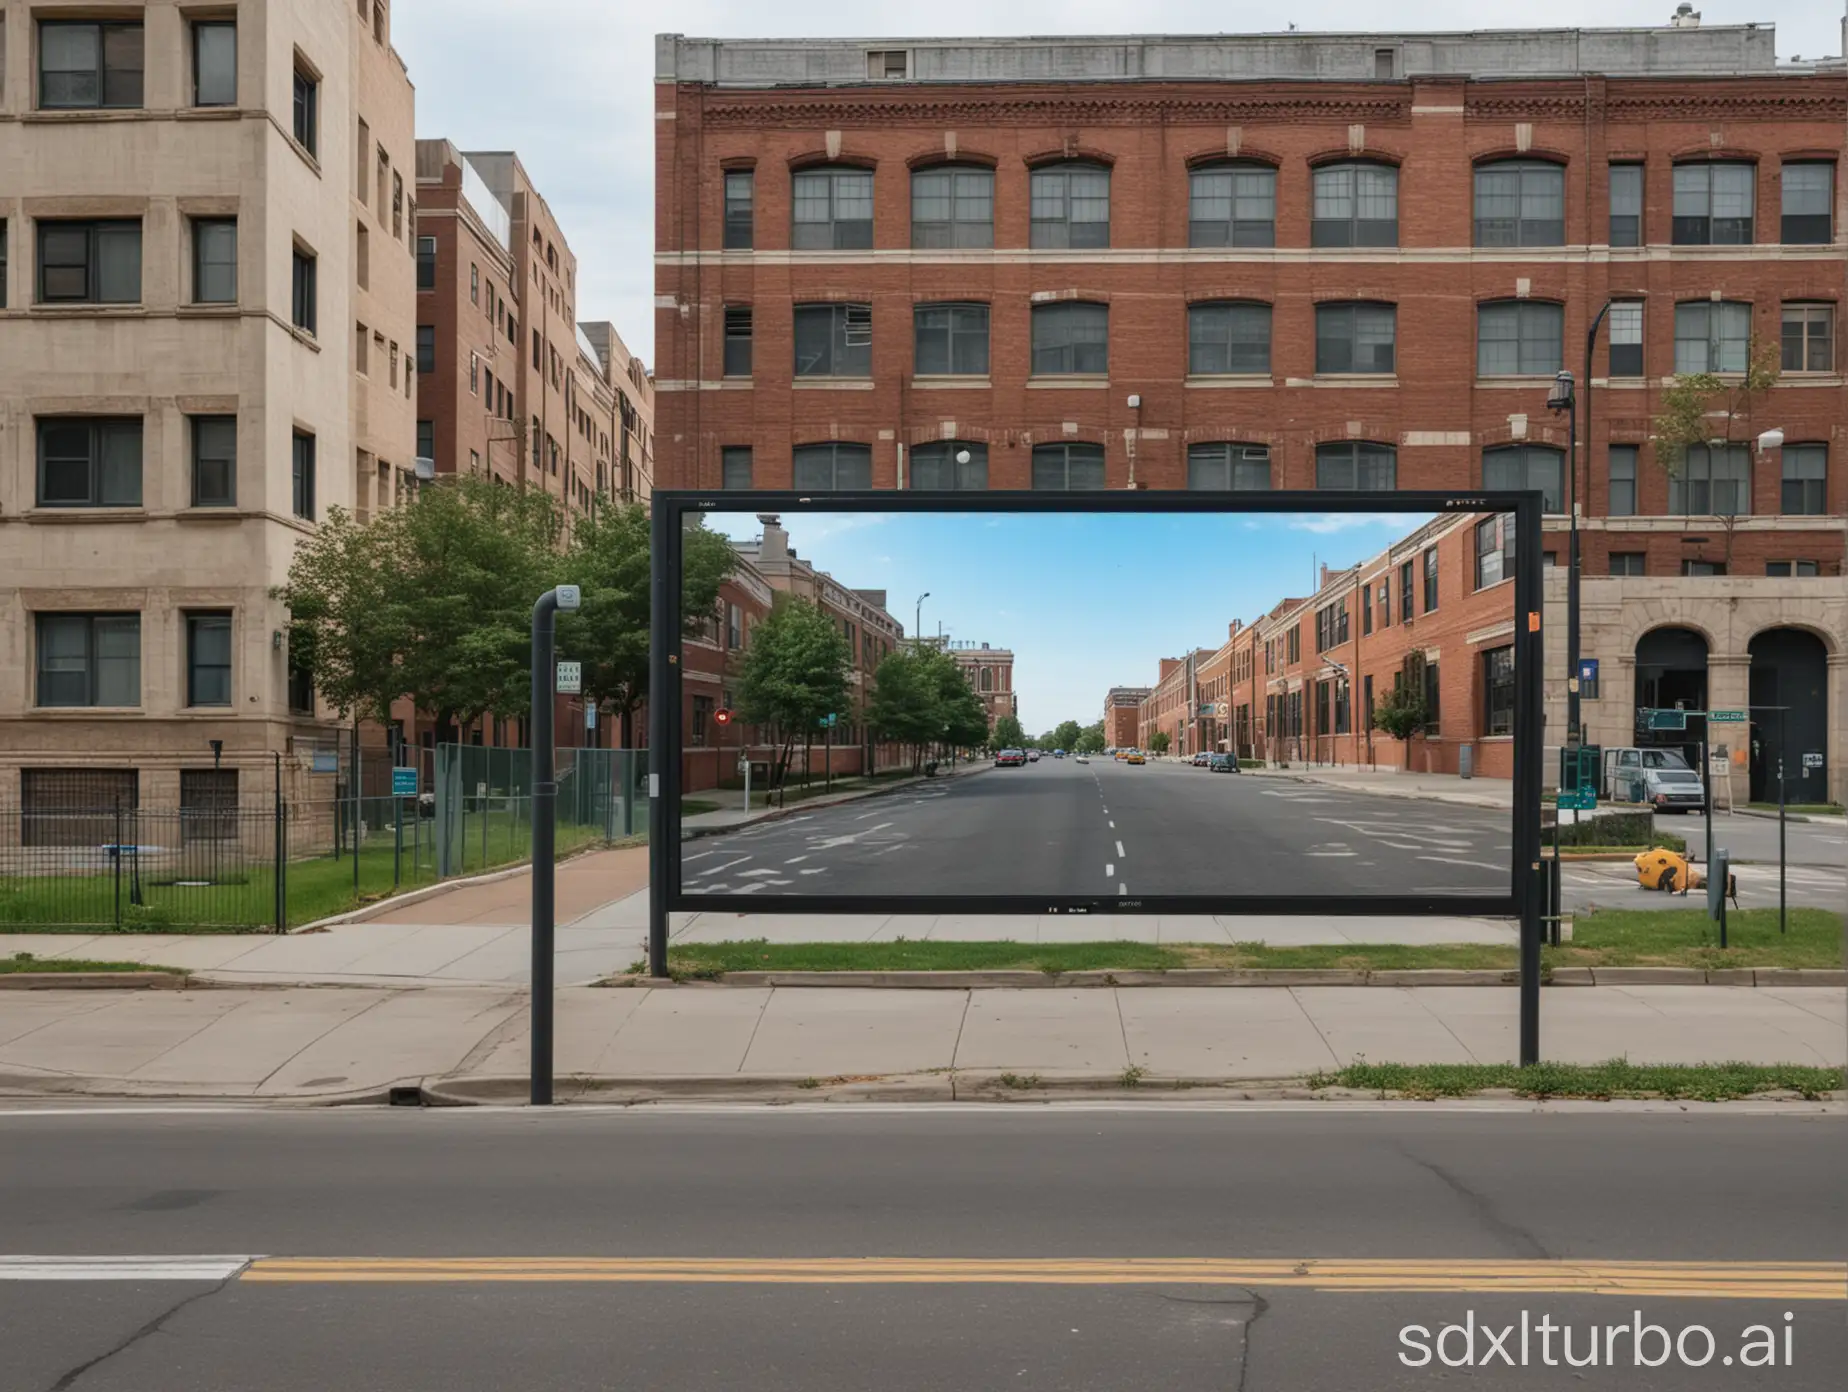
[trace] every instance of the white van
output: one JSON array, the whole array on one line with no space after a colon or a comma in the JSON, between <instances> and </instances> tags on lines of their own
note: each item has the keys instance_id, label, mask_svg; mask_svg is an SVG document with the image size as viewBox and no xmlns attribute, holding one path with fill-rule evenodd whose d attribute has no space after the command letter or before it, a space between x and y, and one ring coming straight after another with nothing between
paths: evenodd
<instances>
[{"instance_id":1,"label":"white van","mask_svg":"<svg viewBox=\"0 0 1848 1392\"><path fill-rule=\"evenodd\" d=\"M1613 803L1646 804L1658 811L1673 812L1703 811L1706 805L1706 790L1700 773L1692 768L1678 750L1663 748L1619 747L1604 750L1604 794Z\"/></svg>"}]
</instances>

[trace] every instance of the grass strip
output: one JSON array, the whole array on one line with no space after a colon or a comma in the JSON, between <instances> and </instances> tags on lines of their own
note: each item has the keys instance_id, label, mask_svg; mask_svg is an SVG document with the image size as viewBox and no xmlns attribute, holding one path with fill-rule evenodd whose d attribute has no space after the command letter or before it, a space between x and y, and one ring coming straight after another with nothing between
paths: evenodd
<instances>
[{"instance_id":1,"label":"grass strip","mask_svg":"<svg viewBox=\"0 0 1848 1392\"><path fill-rule=\"evenodd\" d=\"M1658 1098L1723 1102L1776 1091L1811 1099L1844 1087L1843 1070L1799 1065L1764 1065L1735 1062L1692 1065L1642 1065L1619 1059L1592 1065L1541 1063L1525 1069L1511 1064L1430 1064L1356 1063L1341 1069L1312 1075L1307 1081L1311 1088L1336 1087L1422 1099L1470 1096L1494 1089L1522 1097L1603 1100L1626 1098Z\"/></svg>"},{"instance_id":2,"label":"grass strip","mask_svg":"<svg viewBox=\"0 0 1848 1392\"><path fill-rule=\"evenodd\" d=\"M0 974L93 973L159 972L175 975L186 975L182 969L135 962L105 961L81 959L41 958L29 953L19 953L9 957L0 957Z\"/></svg>"}]
</instances>

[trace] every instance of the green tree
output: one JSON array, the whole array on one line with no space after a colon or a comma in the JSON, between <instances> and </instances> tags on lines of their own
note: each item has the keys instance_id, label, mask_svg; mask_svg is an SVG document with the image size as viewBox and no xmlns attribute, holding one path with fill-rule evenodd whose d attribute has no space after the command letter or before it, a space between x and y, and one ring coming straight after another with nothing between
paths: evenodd
<instances>
[{"instance_id":1,"label":"green tree","mask_svg":"<svg viewBox=\"0 0 1848 1392\"><path fill-rule=\"evenodd\" d=\"M961 668L951 656L939 649L927 650L927 678L934 692L933 717L939 731L932 739L951 749L980 747L988 738L987 711Z\"/></svg>"},{"instance_id":2,"label":"green tree","mask_svg":"<svg viewBox=\"0 0 1848 1392\"><path fill-rule=\"evenodd\" d=\"M1018 719L1011 714L1003 716L996 720L988 742L991 747L996 749L1015 748L1025 749L1028 742Z\"/></svg>"},{"instance_id":3,"label":"green tree","mask_svg":"<svg viewBox=\"0 0 1848 1392\"><path fill-rule=\"evenodd\" d=\"M1171 738L1166 731L1156 731L1150 735L1149 740L1150 751L1158 755L1165 755L1171 744Z\"/></svg>"},{"instance_id":4,"label":"green tree","mask_svg":"<svg viewBox=\"0 0 1848 1392\"><path fill-rule=\"evenodd\" d=\"M1076 752L1091 754L1103 753L1107 745L1103 729L1103 723L1101 720L1083 729L1073 746Z\"/></svg>"},{"instance_id":5,"label":"green tree","mask_svg":"<svg viewBox=\"0 0 1848 1392\"><path fill-rule=\"evenodd\" d=\"M350 512L332 507L313 534L298 544L285 583L272 592L288 609L286 628L290 666L310 674L321 697L345 718L388 721L391 704L404 690L399 661L405 645L394 595L397 530L387 516L371 526L361 526Z\"/></svg>"},{"instance_id":6,"label":"green tree","mask_svg":"<svg viewBox=\"0 0 1848 1392\"><path fill-rule=\"evenodd\" d=\"M1402 744L1404 751L1404 764L1409 767L1409 744L1411 739L1426 730L1428 713L1420 692L1401 673L1381 700L1376 701L1373 716L1373 726Z\"/></svg>"},{"instance_id":7,"label":"green tree","mask_svg":"<svg viewBox=\"0 0 1848 1392\"><path fill-rule=\"evenodd\" d=\"M753 640L740 665L738 698L745 723L773 727L781 744L773 781L782 788L798 736L805 750L805 779L808 766L807 752L825 716L848 710L848 671L853 657L846 638L815 604L797 597L779 596L769 616L755 628Z\"/></svg>"},{"instance_id":8,"label":"green tree","mask_svg":"<svg viewBox=\"0 0 1848 1392\"><path fill-rule=\"evenodd\" d=\"M1780 344L1753 336L1748 340L1745 372L1737 374L1698 373L1676 374L1659 399L1660 409L1653 423L1654 457L1672 481L1684 480L1688 450L1697 446L1752 445L1755 432L1752 422L1753 406L1778 382L1781 368ZM1730 569L1735 531L1740 513L1750 511L1749 484L1741 506L1714 513L1725 532L1725 557Z\"/></svg>"},{"instance_id":9,"label":"green tree","mask_svg":"<svg viewBox=\"0 0 1848 1392\"><path fill-rule=\"evenodd\" d=\"M531 710L531 608L560 572L561 515L554 500L542 491L504 487L484 478L463 478L421 490L414 501L381 517L392 541L392 610L403 645L399 658L403 693L436 718L440 738L456 739L456 729L491 711L502 716L523 716Z\"/></svg>"},{"instance_id":10,"label":"green tree","mask_svg":"<svg viewBox=\"0 0 1848 1392\"><path fill-rule=\"evenodd\" d=\"M633 749L633 713L647 698L650 676L652 522L644 505L605 505L577 521L564 564L567 578L582 588L580 611L559 617L559 650L583 663L583 688L587 699L612 706L620 722L620 746ZM737 568L737 556L727 539L698 524L688 526L682 538L682 634L689 637L714 619L721 585Z\"/></svg>"},{"instance_id":11,"label":"green tree","mask_svg":"<svg viewBox=\"0 0 1848 1392\"><path fill-rule=\"evenodd\" d=\"M1083 732L1083 728L1077 721L1068 719L1060 724L1052 733L1053 748L1074 751Z\"/></svg>"},{"instance_id":12,"label":"green tree","mask_svg":"<svg viewBox=\"0 0 1848 1392\"><path fill-rule=\"evenodd\" d=\"M865 709L865 721L883 740L911 747L914 773L922 762L924 746L938 738L943 727L937 711L939 699L935 673L930 668L927 654L915 648L896 649L882 660L875 673L873 690Z\"/></svg>"}]
</instances>

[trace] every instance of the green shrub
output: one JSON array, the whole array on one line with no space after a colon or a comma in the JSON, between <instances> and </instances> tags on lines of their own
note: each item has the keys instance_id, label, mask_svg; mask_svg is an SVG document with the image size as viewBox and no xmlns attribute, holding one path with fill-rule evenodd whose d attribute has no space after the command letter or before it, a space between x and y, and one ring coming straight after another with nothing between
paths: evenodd
<instances>
[{"instance_id":1,"label":"green shrub","mask_svg":"<svg viewBox=\"0 0 1848 1392\"><path fill-rule=\"evenodd\" d=\"M1669 846L1680 849L1673 844L1682 839L1655 831L1653 814L1646 812L1622 812L1597 815L1574 822L1560 824L1557 829L1559 844L1563 847L1586 846ZM1544 838L1550 843L1555 832L1549 825Z\"/></svg>"}]
</instances>

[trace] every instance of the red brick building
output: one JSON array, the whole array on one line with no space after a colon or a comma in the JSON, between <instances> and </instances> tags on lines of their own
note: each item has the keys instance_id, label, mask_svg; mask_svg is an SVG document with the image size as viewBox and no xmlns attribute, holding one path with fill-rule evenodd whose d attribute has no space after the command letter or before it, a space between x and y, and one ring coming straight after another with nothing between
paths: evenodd
<instances>
[{"instance_id":1,"label":"red brick building","mask_svg":"<svg viewBox=\"0 0 1848 1392\"><path fill-rule=\"evenodd\" d=\"M987 713L988 726L991 732L997 721L1004 716L1017 715L1018 704L1013 677L1015 654L1010 650L968 640L959 641L943 639L943 646L955 660L972 689L976 691Z\"/></svg>"},{"instance_id":2,"label":"red brick building","mask_svg":"<svg viewBox=\"0 0 1848 1392\"><path fill-rule=\"evenodd\" d=\"M1153 692L1151 687L1112 687L1106 695L1103 717L1105 747L1112 749L1138 746L1141 738L1141 706Z\"/></svg>"}]
</instances>

